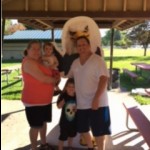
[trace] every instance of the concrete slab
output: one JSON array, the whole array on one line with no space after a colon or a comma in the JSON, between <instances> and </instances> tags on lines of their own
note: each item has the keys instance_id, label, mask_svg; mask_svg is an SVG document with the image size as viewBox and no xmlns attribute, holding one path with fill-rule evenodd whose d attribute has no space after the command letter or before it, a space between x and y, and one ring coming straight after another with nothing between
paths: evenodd
<instances>
[{"instance_id":1,"label":"concrete slab","mask_svg":"<svg viewBox=\"0 0 150 150\"><path fill-rule=\"evenodd\" d=\"M108 92L109 96L109 101L110 105L112 134L111 136L107 136L106 146L106 150L150 150L145 142L138 132L130 132L126 127L125 123L126 117L126 113L124 108L122 104L123 101L134 101L134 99L126 92L110 91ZM28 137L29 128L28 123L27 123L24 110L24 106L22 105L21 101L12 101L2 100L1 103L1 149L4 150L29 150L30 146L29 135ZM47 140L52 145L56 146L58 142L59 130L58 123L60 115L61 110L57 109L55 102L53 106L53 118L52 123L48 123ZM75 150L84 149L85 149L85 147L80 145L79 142L79 135L77 135L74 140L73 146L75 147ZM150 105L146 105L148 106L141 106L146 116L150 119ZM134 123L130 119L130 126L134 128ZM54 97L53 102L54 102L56 101L57 97Z\"/></svg>"}]
</instances>

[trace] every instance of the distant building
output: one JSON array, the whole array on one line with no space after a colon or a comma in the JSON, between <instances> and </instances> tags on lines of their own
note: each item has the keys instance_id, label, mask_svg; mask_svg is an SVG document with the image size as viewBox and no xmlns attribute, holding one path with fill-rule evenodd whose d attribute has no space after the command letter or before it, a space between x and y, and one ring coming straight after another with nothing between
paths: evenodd
<instances>
[{"instance_id":1,"label":"distant building","mask_svg":"<svg viewBox=\"0 0 150 150\"><path fill-rule=\"evenodd\" d=\"M41 30L25 30L21 31L18 31L10 35L5 35L4 38L3 45L2 56L2 60L21 60L23 56L23 52L27 46L28 42L32 40L38 40L44 42L48 41L52 41L52 31L50 30L43 31ZM55 42L56 42L58 47L61 47L61 40L62 30L54 30L54 36Z\"/></svg>"}]
</instances>

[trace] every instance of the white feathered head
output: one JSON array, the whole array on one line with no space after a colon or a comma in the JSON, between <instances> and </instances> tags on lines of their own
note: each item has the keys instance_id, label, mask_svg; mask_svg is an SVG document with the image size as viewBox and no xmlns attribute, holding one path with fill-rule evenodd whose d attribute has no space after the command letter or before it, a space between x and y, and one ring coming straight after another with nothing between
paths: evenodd
<instances>
[{"instance_id":1,"label":"white feathered head","mask_svg":"<svg viewBox=\"0 0 150 150\"><path fill-rule=\"evenodd\" d=\"M66 52L72 54L76 52L75 41L77 37L82 36L86 36L90 41L91 47L91 51L94 53L99 50L100 50L100 53L103 57L103 53L101 47L101 38L98 26L97 25L93 19L89 17L83 16L78 16L80 17L75 17L68 20L65 24L63 28L62 35L62 47L65 54Z\"/></svg>"}]
</instances>

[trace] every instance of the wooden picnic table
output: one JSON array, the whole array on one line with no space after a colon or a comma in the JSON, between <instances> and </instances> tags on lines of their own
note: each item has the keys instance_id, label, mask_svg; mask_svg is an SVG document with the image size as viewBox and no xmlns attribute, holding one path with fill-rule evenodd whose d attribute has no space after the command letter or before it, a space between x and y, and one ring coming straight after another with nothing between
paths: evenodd
<instances>
[{"instance_id":1,"label":"wooden picnic table","mask_svg":"<svg viewBox=\"0 0 150 150\"><path fill-rule=\"evenodd\" d=\"M148 114L147 116L145 112L144 114L145 108L143 110L142 107L138 106L137 105L130 102L124 102L123 104L125 108L127 113L126 124L127 128L131 131L136 131L140 132L140 133L143 137L148 146L150 147L150 135L148 131L150 131L150 121L149 114L150 110L148 113ZM129 125L129 116L131 117L137 128L138 129L130 128ZM149 111L149 108L148 109Z\"/></svg>"},{"instance_id":2,"label":"wooden picnic table","mask_svg":"<svg viewBox=\"0 0 150 150\"><path fill-rule=\"evenodd\" d=\"M139 68L140 72L140 75L144 77L142 74L143 70L146 71L148 71L149 73L150 74L150 68L150 64L145 63L141 62L142 63L138 62L136 63L132 63L130 64L136 66L136 73ZM148 77L148 80L150 80L150 75Z\"/></svg>"},{"instance_id":3,"label":"wooden picnic table","mask_svg":"<svg viewBox=\"0 0 150 150\"><path fill-rule=\"evenodd\" d=\"M9 80L9 74L10 74L12 70L8 69L1 69L1 75L5 75L5 79L4 82L5 80L8 86Z\"/></svg>"},{"instance_id":4,"label":"wooden picnic table","mask_svg":"<svg viewBox=\"0 0 150 150\"><path fill-rule=\"evenodd\" d=\"M141 62L132 62L131 65L134 65L136 67L136 71L137 73L138 65L145 65L147 63Z\"/></svg>"},{"instance_id":5,"label":"wooden picnic table","mask_svg":"<svg viewBox=\"0 0 150 150\"><path fill-rule=\"evenodd\" d=\"M143 70L145 70L150 71L150 64L138 64L137 67Z\"/></svg>"},{"instance_id":6,"label":"wooden picnic table","mask_svg":"<svg viewBox=\"0 0 150 150\"><path fill-rule=\"evenodd\" d=\"M1 69L1 75L5 75L5 79L4 82L5 80L8 86L9 83L9 75L12 71L16 70L14 71L17 71L18 75L20 75L20 66L16 65L18 66L13 66L6 68Z\"/></svg>"}]
</instances>

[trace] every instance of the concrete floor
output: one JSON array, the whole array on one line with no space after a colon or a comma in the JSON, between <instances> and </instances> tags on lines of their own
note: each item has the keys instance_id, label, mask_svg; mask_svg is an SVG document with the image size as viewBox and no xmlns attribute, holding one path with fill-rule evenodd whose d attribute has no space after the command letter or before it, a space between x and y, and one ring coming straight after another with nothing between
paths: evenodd
<instances>
[{"instance_id":1,"label":"concrete floor","mask_svg":"<svg viewBox=\"0 0 150 150\"><path fill-rule=\"evenodd\" d=\"M148 146L147 145L144 141L139 132L134 132L128 131L128 129L126 127L126 114L125 109L122 104L124 100L125 101L131 101L135 102L133 98L129 96L129 94L125 92L123 93L122 91L121 93L117 91L112 91L108 93L109 95L109 102L110 106L111 120L112 134L111 136L107 136L106 146L106 150L149 150ZM59 132L58 119L60 116L60 110L57 109L55 105L53 105L54 110L53 113L53 124L49 126L49 131L50 131L47 136L47 139L49 143L53 145L57 145L58 141ZM74 140L73 146L77 149L85 149L86 147L80 145L79 142L79 136L78 134ZM146 116L148 116L150 121L150 105L148 106L142 106L144 110ZM135 126L131 119L129 123L129 125L134 128ZM67 144L68 143L65 143L65 147Z\"/></svg>"},{"instance_id":2,"label":"concrete floor","mask_svg":"<svg viewBox=\"0 0 150 150\"><path fill-rule=\"evenodd\" d=\"M145 142L138 132L134 132L128 131L125 124L126 118L126 113L124 108L122 104L123 101L134 101L134 99L128 95L130 94L126 92L121 92L117 89L118 90L110 91L108 92L109 98L111 117L112 136L107 136L106 146L106 150L150 150ZM30 146L30 143L28 135L29 127L25 116L24 107L20 101L12 101L2 100L1 103L1 149L4 150L29 150ZM58 109L57 108L55 103L53 105L53 118L52 123L48 123L47 142L56 147L58 141L59 130L58 123L60 115L60 110ZM73 145L75 150L83 149L87 148L82 146L79 143L79 135L77 135L74 140ZM141 107L148 118L150 121L150 105L146 105L148 106L143 106ZM130 127L134 127L132 120L130 120ZM58 97L54 97L53 101L54 103Z\"/></svg>"}]
</instances>

